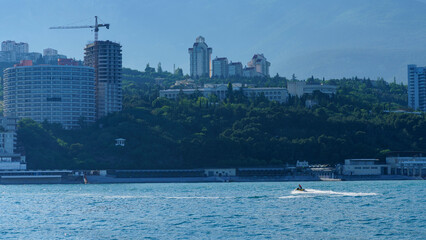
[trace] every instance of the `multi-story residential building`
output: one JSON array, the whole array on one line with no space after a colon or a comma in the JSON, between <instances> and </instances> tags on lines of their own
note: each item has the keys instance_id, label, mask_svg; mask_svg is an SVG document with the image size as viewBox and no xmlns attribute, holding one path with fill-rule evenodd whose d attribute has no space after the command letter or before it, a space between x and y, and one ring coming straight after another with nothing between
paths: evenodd
<instances>
[{"instance_id":1,"label":"multi-story residential building","mask_svg":"<svg viewBox=\"0 0 426 240\"><path fill-rule=\"evenodd\" d=\"M243 74L243 68L241 62L232 62L228 64L228 76L242 76Z\"/></svg>"},{"instance_id":2,"label":"multi-story residential building","mask_svg":"<svg viewBox=\"0 0 426 240\"><path fill-rule=\"evenodd\" d=\"M311 84L308 84L304 81L288 81L287 84L288 93L292 96L302 97L305 94L311 94L315 91L319 91L325 94L331 95L336 93L338 87L334 85Z\"/></svg>"},{"instance_id":3,"label":"multi-story residential building","mask_svg":"<svg viewBox=\"0 0 426 240\"><path fill-rule=\"evenodd\" d=\"M43 56L51 56L58 55L58 51L54 49L50 48L46 48L48 49L44 49L43 52Z\"/></svg>"},{"instance_id":4,"label":"multi-story residential building","mask_svg":"<svg viewBox=\"0 0 426 240\"><path fill-rule=\"evenodd\" d=\"M95 41L95 42L87 45L85 49L84 65L95 68L96 102L96 113L97 118L104 117L110 113L117 112L122 110L122 52L120 44L109 41Z\"/></svg>"},{"instance_id":5,"label":"multi-story residential building","mask_svg":"<svg viewBox=\"0 0 426 240\"><path fill-rule=\"evenodd\" d=\"M228 77L228 60L226 57L220 58L216 57L212 62L213 68L213 72L212 77Z\"/></svg>"},{"instance_id":6,"label":"multi-story residential building","mask_svg":"<svg viewBox=\"0 0 426 240\"><path fill-rule=\"evenodd\" d=\"M271 64L266 59L263 54L255 54L250 62L247 63L248 67L252 67L255 68L256 74L256 76L267 77L269 77L269 68Z\"/></svg>"},{"instance_id":7,"label":"multi-story residential building","mask_svg":"<svg viewBox=\"0 0 426 240\"><path fill-rule=\"evenodd\" d=\"M31 65L28 60L22 67L18 65L4 70L4 115L7 117L30 118L38 122L42 122L46 120L52 123L60 123L63 127L67 129L79 127L81 122L95 122L95 76L93 67L82 66L62 65Z\"/></svg>"},{"instance_id":8,"label":"multi-story residential building","mask_svg":"<svg viewBox=\"0 0 426 240\"><path fill-rule=\"evenodd\" d=\"M68 58L64 55L60 54L59 55L57 50L50 48L48 48L43 50L43 63L45 64L49 64L54 65L58 64L58 59L64 59Z\"/></svg>"},{"instance_id":9,"label":"multi-story residential building","mask_svg":"<svg viewBox=\"0 0 426 240\"><path fill-rule=\"evenodd\" d=\"M16 132L17 118L11 117L6 117L0 116L0 128L1 126L0 133L0 170L25 170L26 168L25 156L15 152L16 148Z\"/></svg>"},{"instance_id":10,"label":"multi-story residential building","mask_svg":"<svg viewBox=\"0 0 426 240\"><path fill-rule=\"evenodd\" d=\"M183 94L189 95L193 94L198 91L205 97L208 97L213 94L216 95L222 102L227 96L228 88L228 84L205 84L204 88L194 89L176 89L160 90L160 97L163 97L171 99L176 99L179 95L182 90ZM253 98L262 96L262 95L271 101L275 101L281 103L285 103L288 99L288 94L287 89L283 88L248 88L244 87L239 83L232 84L234 91L238 91L242 90L243 94L249 98Z\"/></svg>"},{"instance_id":11,"label":"multi-story residential building","mask_svg":"<svg viewBox=\"0 0 426 240\"><path fill-rule=\"evenodd\" d=\"M426 67L418 67L415 65L408 65L408 106L416 110L426 111Z\"/></svg>"},{"instance_id":12,"label":"multi-story residential building","mask_svg":"<svg viewBox=\"0 0 426 240\"><path fill-rule=\"evenodd\" d=\"M250 78L257 76L258 76L254 67L246 67L242 70L243 76L243 77Z\"/></svg>"},{"instance_id":13,"label":"multi-story residential building","mask_svg":"<svg viewBox=\"0 0 426 240\"><path fill-rule=\"evenodd\" d=\"M8 57L5 62L16 62L21 60L25 58L22 58L27 55L29 51L29 47L28 43L22 43L24 42L16 43L15 41L7 40L8 41L3 41L1 45L1 51L4 52L9 52Z\"/></svg>"},{"instance_id":14,"label":"multi-story residential building","mask_svg":"<svg viewBox=\"0 0 426 240\"><path fill-rule=\"evenodd\" d=\"M191 77L201 77L203 76L210 77L211 71L211 60L212 48L209 48L207 44L205 42L205 38L201 36L200 36L196 38L196 42L193 45L193 47L188 49L188 51L190 55L190 73Z\"/></svg>"},{"instance_id":15,"label":"multi-story residential building","mask_svg":"<svg viewBox=\"0 0 426 240\"><path fill-rule=\"evenodd\" d=\"M28 53L29 51L29 47L28 43L22 43L24 42L16 43L15 41L7 40L8 41L3 41L1 47L1 51L13 51L17 53Z\"/></svg>"}]
</instances>

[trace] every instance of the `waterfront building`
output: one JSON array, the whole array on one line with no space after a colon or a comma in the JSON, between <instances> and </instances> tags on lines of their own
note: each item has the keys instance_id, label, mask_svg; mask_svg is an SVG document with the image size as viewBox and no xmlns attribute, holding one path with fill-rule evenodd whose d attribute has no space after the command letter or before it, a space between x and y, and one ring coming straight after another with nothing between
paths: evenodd
<instances>
[{"instance_id":1,"label":"waterfront building","mask_svg":"<svg viewBox=\"0 0 426 240\"><path fill-rule=\"evenodd\" d=\"M4 70L4 115L8 117L26 118L30 118L38 122L47 121L53 123L60 123L63 127L67 129L79 127L82 122L95 122L95 93L94 70L92 67L83 66L61 65L32 65L29 61L24 65L18 65Z\"/></svg>"},{"instance_id":2,"label":"waterfront building","mask_svg":"<svg viewBox=\"0 0 426 240\"><path fill-rule=\"evenodd\" d=\"M6 117L0 116L0 128L1 126L0 133L0 170L25 170L26 168L25 156L22 155L16 152L16 132L17 118L13 117Z\"/></svg>"},{"instance_id":3,"label":"waterfront building","mask_svg":"<svg viewBox=\"0 0 426 240\"><path fill-rule=\"evenodd\" d=\"M216 57L212 62L213 68L213 72L212 77L221 77L225 78L228 77L228 60L226 57L220 58Z\"/></svg>"},{"instance_id":4,"label":"waterfront building","mask_svg":"<svg viewBox=\"0 0 426 240\"><path fill-rule=\"evenodd\" d=\"M271 64L266 59L263 54L255 54L250 62L248 62L247 66L255 69L256 74L255 76L265 77L269 77L269 68Z\"/></svg>"},{"instance_id":5,"label":"waterfront building","mask_svg":"<svg viewBox=\"0 0 426 240\"><path fill-rule=\"evenodd\" d=\"M188 51L190 55L190 73L191 77L210 77L211 71L211 60L212 48L209 48L207 44L205 42L205 38L201 36L200 36L196 38L196 42L193 45L193 47L188 49Z\"/></svg>"},{"instance_id":6,"label":"waterfront building","mask_svg":"<svg viewBox=\"0 0 426 240\"><path fill-rule=\"evenodd\" d=\"M232 77L233 76L242 76L243 74L243 68L241 62L232 62L228 64L228 76Z\"/></svg>"},{"instance_id":7,"label":"waterfront building","mask_svg":"<svg viewBox=\"0 0 426 240\"><path fill-rule=\"evenodd\" d=\"M333 85L313 84L308 84L304 81L288 81L287 84L287 88L290 95L293 96L301 97L305 94L311 94L315 91L318 91L331 96L332 94L336 94L337 89L338 87Z\"/></svg>"},{"instance_id":8,"label":"waterfront building","mask_svg":"<svg viewBox=\"0 0 426 240\"><path fill-rule=\"evenodd\" d=\"M99 118L106 116L110 113L117 112L122 110L122 54L121 45L117 43L109 41L95 41L95 42L87 45L85 49L84 65L92 67L95 69L96 108L96 117Z\"/></svg>"},{"instance_id":9,"label":"waterfront building","mask_svg":"<svg viewBox=\"0 0 426 240\"><path fill-rule=\"evenodd\" d=\"M359 176L372 175L378 175L387 174L387 165L383 165L375 164L380 160L378 159L345 159L345 163L342 167L342 174L345 175Z\"/></svg>"},{"instance_id":10,"label":"waterfront building","mask_svg":"<svg viewBox=\"0 0 426 240\"><path fill-rule=\"evenodd\" d=\"M181 93L188 95L194 94L197 91L201 93L204 97L208 97L213 94L217 96L221 101L225 100L227 96L228 86L227 84L205 84L204 88L194 89L176 89L160 90L160 97L163 97L171 99L176 99L179 95ZM271 101L275 101L281 103L285 103L288 99L288 94L287 89L283 88L248 88L244 87L239 83L233 83L232 85L234 91L238 91L242 90L244 95L249 98L253 98L263 96Z\"/></svg>"},{"instance_id":11,"label":"waterfront building","mask_svg":"<svg viewBox=\"0 0 426 240\"><path fill-rule=\"evenodd\" d=\"M389 174L394 175L419 176L422 177L426 176L426 154L422 152L390 152L386 158L386 163L389 167Z\"/></svg>"},{"instance_id":12,"label":"waterfront building","mask_svg":"<svg viewBox=\"0 0 426 240\"><path fill-rule=\"evenodd\" d=\"M408 106L416 110L426 111L426 67L418 67L415 65L408 65Z\"/></svg>"}]
</instances>

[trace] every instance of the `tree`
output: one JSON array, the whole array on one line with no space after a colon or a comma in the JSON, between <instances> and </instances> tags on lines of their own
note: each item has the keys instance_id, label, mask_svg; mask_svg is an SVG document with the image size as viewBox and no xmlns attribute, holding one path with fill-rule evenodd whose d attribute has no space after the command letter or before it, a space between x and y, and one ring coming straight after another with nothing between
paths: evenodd
<instances>
[{"instance_id":1,"label":"tree","mask_svg":"<svg viewBox=\"0 0 426 240\"><path fill-rule=\"evenodd\" d=\"M181 68L177 68L174 73L175 75L179 76L183 76L183 70Z\"/></svg>"},{"instance_id":2,"label":"tree","mask_svg":"<svg viewBox=\"0 0 426 240\"><path fill-rule=\"evenodd\" d=\"M163 71L162 72L161 62L159 62L157 68L157 73L162 73Z\"/></svg>"},{"instance_id":3,"label":"tree","mask_svg":"<svg viewBox=\"0 0 426 240\"><path fill-rule=\"evenodd\" d=\"M155 73L155 68L150 67L149 62L146 66L145 71L147 73Z\"/></svg>"},{"instance_id":4,"label":"tree","mask_svg":"<svg viewBox=\"0 0 426 240\"><path fill-rule=\"evenodd\" d=\"M228 83L227 91L227 95L228 101L229 103L233 103L234 101L234 96L233 87L231 82Z\"/></svg>"}]
</instances>

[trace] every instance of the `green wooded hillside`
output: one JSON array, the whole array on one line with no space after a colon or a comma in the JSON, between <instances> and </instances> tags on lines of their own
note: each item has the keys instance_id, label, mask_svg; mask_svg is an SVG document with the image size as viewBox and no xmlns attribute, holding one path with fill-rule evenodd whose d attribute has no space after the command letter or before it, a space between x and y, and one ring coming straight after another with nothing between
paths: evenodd
<instances>
[{"instance_id":1,"label":"green wooded hillside","mask_svg":"<svg viewBox=\"0 0 426 240\"><path fill-rule=\"evenodd\" d=\"M146 72L140 72L128 69L123 69L124 110L104 118L92 125L83 125L81 129L71 131L61 129L59 125L45 123L39 124L29 119L24 119L19 122L18 141L20 148L25 151L29 168L36 169L68 168L73 169L115 169L174 168L272 166L304 160L314 163L334 164L343 162L344 158L383 158L388 151L421 151L426 149L425 135L426 131L425 115L393 113L384 113L383 110L393 110L405 108L407 99L406 86L394 83L388 83L383 80L351 79L318 80L313 77L306 81L316 83L322 82L339 86L337 94L331 98L318 92L302 98L290 98L288 103L282 104L267 101L263 96L252 100L246 99L239 91L234 91L225 102L218 102L215 97L207 98L199 96L182 96L176 101L157 97L160 87L155 84L155 78L164 78L163 83L167 88L177 80L186 79L179 71L175 74L156 70L147 66ZM238 82L260 86L286 86L288 79L277 76L267 79L196 79L197 83L218 82ZM315 99L319 104L309 109L305 107L305 99ZM115 147L115 138L126 138L126 147Z\"/></svg>"}]
</instances>

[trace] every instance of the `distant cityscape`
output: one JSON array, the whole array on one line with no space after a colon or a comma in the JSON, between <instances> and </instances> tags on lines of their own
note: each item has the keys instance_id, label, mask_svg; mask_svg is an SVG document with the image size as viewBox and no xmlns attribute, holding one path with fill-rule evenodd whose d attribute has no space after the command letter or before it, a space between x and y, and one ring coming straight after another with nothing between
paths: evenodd
<instances>
[{"instance_id":1,"label":"distant cityscape","mask_svg":"<svg viewBox=\"0 0 426 240\"><path fill-rule=\"evenodd\" d=\"M29 118L40 123L44 121L60 124L64 129L73 129L81 127L85 123L92 123L108 114L121 111L123 107L122 72L122 46L118 43L107 41L95 41L84 47L84 61L67 58L68 57L49 47L43 50L43 54L36 52L29 52L29 44L8 40L2 42L0 54L0 63L8 63L13 66L5 69L3 73L3 109L4 115L0 120L2 129L0 146L0 169L17 170L26 169L25 156L16 152L16 131L17 121L22 118ZM207 98L214 96L220 101L224 101L227 97L229 89L242 92L245 97L252 98L263 96L270 101L281 103L286 103L290 97L301 97L307 94L312 94L317 91L332 97L337 91L337 86L324 84L313 84L306 81L287 81L286 87L257 87L252 84L233 83L205 84L197 85L193 79L204 78L220 79L235 78L270 78L269 68L271 64L263 54L255 54L244 68L242 63L229 61L227 57L217 57L212 60L211 56L213 49L207 45L204 37L199 36L188 52L190 56L190 79L176 81L175 88L159 90L159 97L171 99L177 99L180 94L190 95L198 92L203 96ZM426 67L418 67L414 65L408 65L408 106L414 110L426 111ZM352 165L364 164L373 166L375 160L355 159L347 162L339 171L344 175L364 175L357 173L359 166L350 169ZM306 100L305 106L310 108L319 103L313 100ZM380 174L385 167L379 166L374 166L374 175ZM124 146L125 139L120 139L120 146Z\"/></svg>"},{"instance_id":2,"label":"distant cityscape","mask_svg":"<svg viewBox=\"0 0 426 240\"><path fill-rule=\"evenodd\" d=\"M211 61L212 48L208 47L204 37L198 36L193 46L194 47L188 49L190 56L190 77L201 77L224 78L238 76L236 77L269 77L269 68L271 64L266 59L263 54L255 54L253 57L244 68L241 62L228 62L227 57L217 57Z\"/></svg>"}]
</instances>

